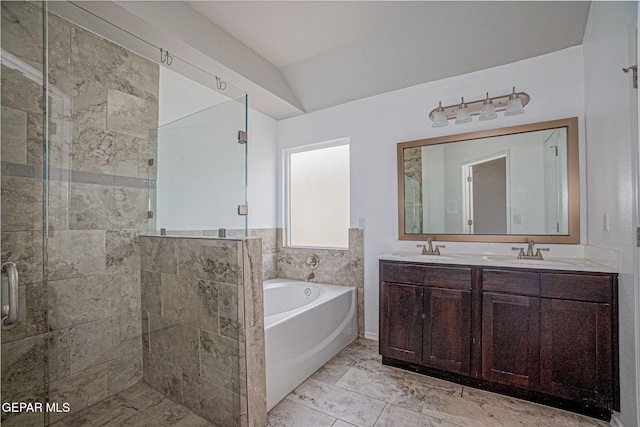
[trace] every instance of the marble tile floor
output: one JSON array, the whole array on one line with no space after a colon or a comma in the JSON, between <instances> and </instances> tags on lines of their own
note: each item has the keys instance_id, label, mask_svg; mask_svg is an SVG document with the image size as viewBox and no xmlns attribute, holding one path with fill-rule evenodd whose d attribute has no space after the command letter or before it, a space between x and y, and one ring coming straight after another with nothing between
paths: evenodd
<instances>
[{"instance_id":1,"label":"marble tile floor","mask_svg":"<svg viewBox=\"0 0 640 427\"><path fill-rule=\"evenodd\" d=\"M141 382L98 403L51 424L52 427L96 427L100 426L157 427L217 427L216 425L198 416L185 407L168 399L161 393L153 389L145 383Z\"/></svg>"},{"instance_id":2,"label":"marble tile floor","mask_svg":"<svg viewBox=\"0 0 640 427\"><path fill-rule=\"evenodd\" d=\"M268 427L318 426L405 427L425 426L434 427L510 427L520 426L543 427L605 427L610 423L557 409L475 389L382 365L376 341L359 339L346 348L291 393L269 412Z\"/></svg>"}]
</instances>

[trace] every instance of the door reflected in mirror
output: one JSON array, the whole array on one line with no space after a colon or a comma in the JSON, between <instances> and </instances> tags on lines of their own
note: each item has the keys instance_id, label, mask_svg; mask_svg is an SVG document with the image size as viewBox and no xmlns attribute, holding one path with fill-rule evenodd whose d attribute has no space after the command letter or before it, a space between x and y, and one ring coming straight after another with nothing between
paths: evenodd
<instances>
[{"instance_id":1,"label":"door reflected in mirror","mask_svg":"<svg viewBox=\"0 0 640 427\"><path fill-rule=\"evenodd\" d=\"M540 242L555 243L579 243L579 195L577 118L402 143L398 144L400 240L419 240L434 237L444 240L481 241L524 241L531 237Z\"/></svg>"}]
</instances>

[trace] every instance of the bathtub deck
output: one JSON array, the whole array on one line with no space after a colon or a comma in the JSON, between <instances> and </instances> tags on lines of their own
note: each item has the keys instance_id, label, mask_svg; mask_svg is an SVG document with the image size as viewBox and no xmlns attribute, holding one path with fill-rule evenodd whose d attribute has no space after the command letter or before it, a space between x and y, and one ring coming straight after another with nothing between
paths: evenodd
<instances>
[{"instance_id":1,"label":"bathtub deck","mask_svg":"<svg viewBox=\"0 0 640 427\"><path fill-rule=\"evenodd\" d=\"M431 426L448 427L536 426L606 427L609 423L557 409L459 385L382 365L376 341L358 339L335 357L272 409L269 414L269 426L386 426Z\"/></svg>"}]
</instances>

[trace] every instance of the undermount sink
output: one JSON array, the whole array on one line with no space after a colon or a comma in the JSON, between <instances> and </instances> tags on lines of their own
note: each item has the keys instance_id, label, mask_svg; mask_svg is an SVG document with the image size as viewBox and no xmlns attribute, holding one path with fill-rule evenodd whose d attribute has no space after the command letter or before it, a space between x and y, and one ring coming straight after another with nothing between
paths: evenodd
<instances>
[{"instance_id":1,"label":"undermount sink","mask_svg":"<svg viewBox=\"0 0 640 427\"><path fill-rule=\"evenodd\" d=\"M455 258L450 256L444 255L425 255L418 253L398 252L391 255L404 258L414 258L424 260L450 260Z\"/></svg>"},{"instance_id":2,"label":"undermount sink","mask_svg":"<svg viewBox=\"0 0 640 427\"><path fill-rule=\"evenodd\" d=\"M483 258L489 261L497 261L510 264L519 265L529 265L542 266L546 265L553 266L587 266L593 263L587 260L552 259L545 259L541 260L533 259L521 259L502 256L484 256Z\"/></svg>"}]
</instances>

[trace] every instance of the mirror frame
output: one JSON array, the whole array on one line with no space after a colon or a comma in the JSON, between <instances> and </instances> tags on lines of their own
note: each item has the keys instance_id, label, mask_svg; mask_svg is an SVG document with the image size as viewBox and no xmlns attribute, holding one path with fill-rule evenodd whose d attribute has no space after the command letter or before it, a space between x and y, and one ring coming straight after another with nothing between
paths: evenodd
<instances>
[{"instance_id":1,"label":"mirror frame","mask_svg":"<svg viewBox=\"0 0 640 427\"><path fill-rule=\"evenodd\" d=\"M580 244L580 192L579 157L578 117L563 119L473 132L397 143L398 193L398 222L399 240L406 240L423 241L428 239L450 241L475 242L527 242L532 239L537 243ZM560 235L486 234L470 234L406 233L405 228L404 149L416 147L464 141L516 134L562 127L567 129L568 231L568 235Z\"/></svg>"}]
</instances>

